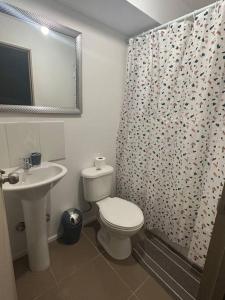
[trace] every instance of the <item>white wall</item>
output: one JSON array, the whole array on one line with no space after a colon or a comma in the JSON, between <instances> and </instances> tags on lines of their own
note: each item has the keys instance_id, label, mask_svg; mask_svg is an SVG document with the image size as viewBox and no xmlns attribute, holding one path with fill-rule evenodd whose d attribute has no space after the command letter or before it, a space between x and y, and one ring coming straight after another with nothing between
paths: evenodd
<instances>
[{"instance_id":1,"label":"white wall","mask_svg":"<svg viewBox=\"0 0 225 300\"><path fill-rule=\"evenodd\" d=\"M140 9L137 9L136 6L130 4L129 1L123 0L59 0L54 0L65 5L67 5L73 9L84 14L85 15L90 17L94 20L96 20L105 24L111 28L127 36L127 38L132 36L145 30L154 27L158 23L147 14ZM145 1L151 1L147 0ZM163 1L169 1L165 0Z\"/></svg>"},{"instance_id":2,"label":"white wall","mask_svg":"<svg viewBox=\"0 0 225 300\"><path fill-rule=\"evenodd\" d=\"M64 164L68 169L68 173L64 179L53 188L51 195L51 203L49 209L51 213L51 222L49 226L49 236L54 235L57 231L59 221L62 211L70 207L84 207L85 205L82 200L82 193L80 177L80 169L91 166L93 162L93 157L99 152L103 153L107 158L109 164L114 165L115 161L115 143L119 120L121 104L123 96L123 90L126 56L126 43L122 37L101 25L90 20L76 13L61 6L57 5L55 1L47 1L40 0L36 2L29 0L11 0L10 3L21 6L23 8L32 10L57 22L83 32L83 113L81 117L65 116L50 116L10 114L0 113L0 122L18 121L22 122L30 120L38 121L49 120L60 120L64 121L65 134L65 143L66 159L59 162ZM14 228L15 223L14 216L20 216L23 220L21 206L19 201L6 201L8 216L8 221L11 228ZM17 248L13 247L14 257L24 250L25 243L25 238L24 233L17 233L14 229L10 236Z\"/></svg>"}]
</instances>

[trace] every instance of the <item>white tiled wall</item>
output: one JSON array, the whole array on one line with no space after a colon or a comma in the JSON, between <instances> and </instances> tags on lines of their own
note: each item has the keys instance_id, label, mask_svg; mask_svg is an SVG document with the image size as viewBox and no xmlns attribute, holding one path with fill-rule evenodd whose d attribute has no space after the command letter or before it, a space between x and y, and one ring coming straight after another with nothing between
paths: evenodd
<instances>
[{"instance_id":1,"label":"white tiled wall","mask_svg":"<svg viewBox=\"0 0 225 300\"><path fill-rule=\"evenodd\" d=\"M64 131L63 122L42 122L44 123L40 123L40 140L41 152L45 161L57 160L58 159L65 158L65 150L64 135Z\"/></svg>"},{"instance_id":2,"label":"white tiled wall","mask_svg":"<svg viewBox=\"0 0 225 300\"><path fill-rule=\"evenodd\" d=\"M9 124L6 124L6 132L8 143L8 149L10 166L12 167L21 165L22 161L22 158L29 155L29 153L36 152L40 152L39 124L37 123L13 123Z\"/></svg>"},{"instance_id":3,"label":"white tiled wall","mask_svg":"<svg viewBox=\"0 0 225 300\"><path fill-rule=\"evenodd\" d=\"M32 152L42 152L42 160L47 161L53 160L64 159L65 157L64 125L64 122L29 122L23 123L19 122L10 123L0 124L0 168L3 168L20 166L22 162L22 158L28 155Z\"/></svg>"}]
</instances>

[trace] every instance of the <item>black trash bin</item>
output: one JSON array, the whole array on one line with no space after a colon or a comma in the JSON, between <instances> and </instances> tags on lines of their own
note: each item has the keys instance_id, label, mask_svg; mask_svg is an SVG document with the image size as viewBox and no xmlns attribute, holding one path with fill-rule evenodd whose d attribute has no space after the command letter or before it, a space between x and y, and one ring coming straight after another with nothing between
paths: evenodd
<instances>
[{"instance_id":1,"label":"black trash bin","mask_svg":"<svg viewBox=\"0 0 225 300\"><path fill-rule=\"evenodd\" d=\"M62 239L65 244L74 244L79 241L82 227L82 214L80 210L72 208L72 209L67 210L63 213L62 218L61 224L62 226Z\"/></svg>"}]
</instances>

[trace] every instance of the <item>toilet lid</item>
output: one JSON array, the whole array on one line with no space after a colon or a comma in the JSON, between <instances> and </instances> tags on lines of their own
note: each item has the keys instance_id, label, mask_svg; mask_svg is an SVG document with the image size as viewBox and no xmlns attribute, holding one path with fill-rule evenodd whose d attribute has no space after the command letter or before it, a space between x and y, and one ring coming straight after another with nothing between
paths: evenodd
<instances>
[{"instance_id":1,"label":"toilet lid","mask_svg":"<svg viewBox=\"0 0 225 300\"><path fill-rule=\"evenodd\" d=\"M144 217L142 212L140 208L135 204L129 201L119 198L116 197L112 198L108 197L98 202L97 203L99 207L100 215L109 223L115 226L125 228L132 228L137 227L143 224L144 220Z\"/></svg>"}]
</instances>

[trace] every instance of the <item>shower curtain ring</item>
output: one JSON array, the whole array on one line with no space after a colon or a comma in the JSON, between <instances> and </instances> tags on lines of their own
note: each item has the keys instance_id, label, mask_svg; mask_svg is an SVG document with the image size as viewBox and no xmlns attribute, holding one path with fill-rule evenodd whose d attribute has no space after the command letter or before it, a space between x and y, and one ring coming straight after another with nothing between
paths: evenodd
<instances>
[{"instance_id":1,"label":"shower curtain ring","mask_svg":"<svg viewBox=\"0 0 225 300\"><path fill-rule=\"evenodd\" d=\"M194 11L192 17L193 15L193 17L194 22L196 18L196 11Z\"/></svg>"}]
</instances>

